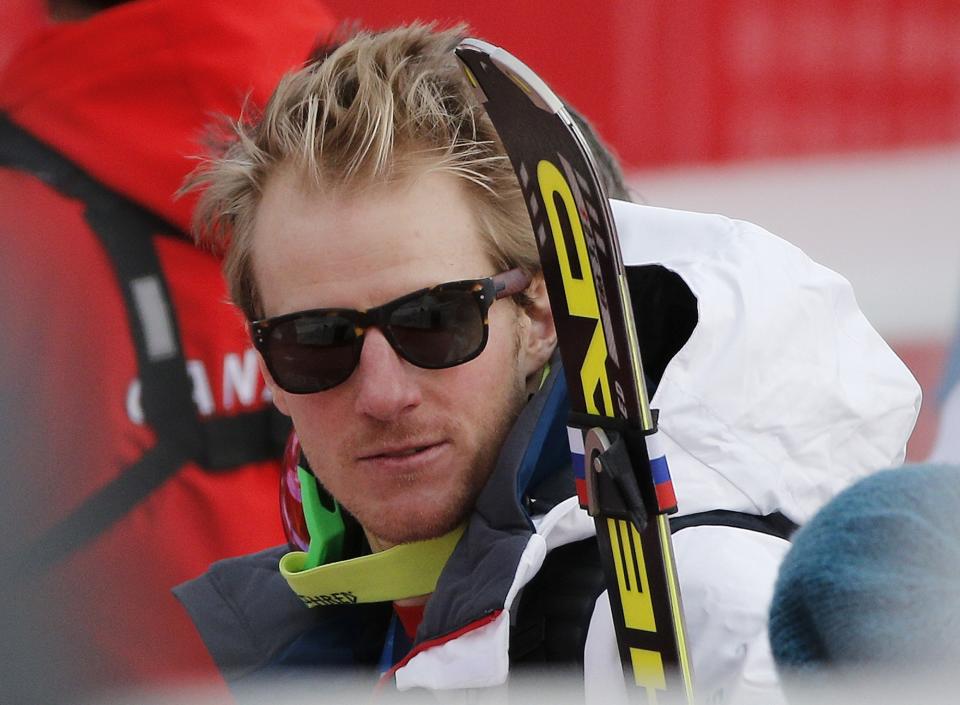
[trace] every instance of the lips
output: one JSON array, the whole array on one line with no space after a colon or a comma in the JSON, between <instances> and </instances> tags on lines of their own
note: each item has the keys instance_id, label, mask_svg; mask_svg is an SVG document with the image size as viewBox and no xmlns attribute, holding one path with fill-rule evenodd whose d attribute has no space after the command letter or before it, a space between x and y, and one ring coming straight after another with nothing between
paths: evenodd
<instances>
[{"instance_id":1,"label":"lips","mask_svg":"<svg viewBox=\"0 0 960 705\"><path fill-rule=\"evenodd\" d=\"M427 442L407 443L397 446L391 446L365 453L357 459L361 461L386 461L414 459L437 450L444 445L441 440L440 442Z\"/></svg>"},{"instance_id":2,"label":"lips","mask_svg":"<svg viewBox=\"0 0 960 705\"><path fill-rule=\"evenodd\" d=\"M430 446L419 446L417 447L395 451L388 451L377 455L383 457L407 457L423 451Z\"/></svg>"}]
</instances>

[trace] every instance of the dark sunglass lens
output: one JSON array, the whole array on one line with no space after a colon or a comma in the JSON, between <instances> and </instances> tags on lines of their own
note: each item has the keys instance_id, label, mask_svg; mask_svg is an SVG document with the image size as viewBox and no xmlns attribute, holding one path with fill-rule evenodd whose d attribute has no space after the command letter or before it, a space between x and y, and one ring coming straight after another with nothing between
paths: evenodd
<instances>
[{"instance_id":1,"label":"dark sunglass lens","mask_svg":"<svg viewBox=\"0 0 960 705\"><path fill-rule=\"evenodd\" d=\"M469 291L454 289L434 290L412 300L405 302L392 311L389 320L389 331L400 352L411 362L422 367L433 368L449 367L465 361L479 353L484 343L485 328L481 311L474 294Z\"/></svg>"},{"instance_id":2,"label":"dark sunglass lens","mask_svg":"<svg viewBox=\"0 0 960 705\"><path fill-rule=\"evenodd\" d=\"M330 388L346 380L355 368L358 355L358 349L354 323L346 317L333 313L306 315L279 323L271 330L267 340L267 354L270 372L279 386L291 393L310 393Z\"/></svg>"}]
</instances>

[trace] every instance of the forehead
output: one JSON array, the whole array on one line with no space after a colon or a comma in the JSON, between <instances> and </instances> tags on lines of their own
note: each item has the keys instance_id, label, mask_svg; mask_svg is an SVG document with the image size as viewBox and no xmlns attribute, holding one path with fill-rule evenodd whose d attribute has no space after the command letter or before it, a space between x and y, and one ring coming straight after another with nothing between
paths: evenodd
<instances>
[{"instance_id":1,"label":"forehead","mask_svg":"<svg viewBox=\"0 0 960 705\"><path fill-rule=\"evenodd\" d=\"M254 274L267 317L309 308L328 307L368 308L419 288L445 281L486 276L494 274L484 241L479 232L471 198L458 177L439 171L420 171L399 182L358 188L317 186L288 167L269 177L254 222L251 253Z\"/></svg>"}]
</instances>

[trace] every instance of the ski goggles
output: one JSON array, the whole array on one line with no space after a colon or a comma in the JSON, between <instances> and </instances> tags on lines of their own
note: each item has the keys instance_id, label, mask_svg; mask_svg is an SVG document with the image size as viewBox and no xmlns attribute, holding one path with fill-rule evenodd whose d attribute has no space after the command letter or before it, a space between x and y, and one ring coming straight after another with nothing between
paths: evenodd
<instances>
[{"instance_id":1,"label":"ski goggles","mask_svg":"<svg viewBox=\"0 0 960 705\"><path fill-rule=\"evenodd\" d=\"M451 282L419 290L365 311L335 308L307 310L250 322L252 339L275 383L287 393L304 394L327 390L347 380L358 365L366 329L377 327L399 356L414 365L429 369L449 368L472 360L482 352L488 339L488 310L495 300L520 293L529 285L530 277L518 268L486 278Z\"/></svg>"}]
</instances>

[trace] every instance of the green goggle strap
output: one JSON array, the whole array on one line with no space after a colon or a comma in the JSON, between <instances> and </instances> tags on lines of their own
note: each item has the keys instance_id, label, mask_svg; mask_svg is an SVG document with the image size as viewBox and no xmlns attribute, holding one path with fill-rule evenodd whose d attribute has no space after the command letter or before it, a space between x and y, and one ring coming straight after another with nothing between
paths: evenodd
<instances>
[{"instance_id":1,"label":"green goggle strap","mask_svg":"<svg viewBox=\"0 0 960 705\"><path fill-rule=\"evenodd\" d=\"M391 601L430 594L434 591L441 572L466 528L462 525L444 536L419 542L398 545L383 551L351 559L329 563L312 568L306 568L307 553L290 552L279 561L280 572L290 587L306 605L311 606L350 603L365 603Z\"/></svg>"},{"instance_id":2,"label":"green goggle strap","mask_svg":"<svg viewBox=\"0 0 960 705\"><path fill-rule=\"evenodd\" d=\"M303 510L310 537L310 543L303 569L311 569L328 562L338 560L342 554L342 549L345 527L338 503L331 496L332 510L324 505L321 500L316 478L302 466L298 466L298 476L301 492Z\"/></svg>"}]
</instances>

